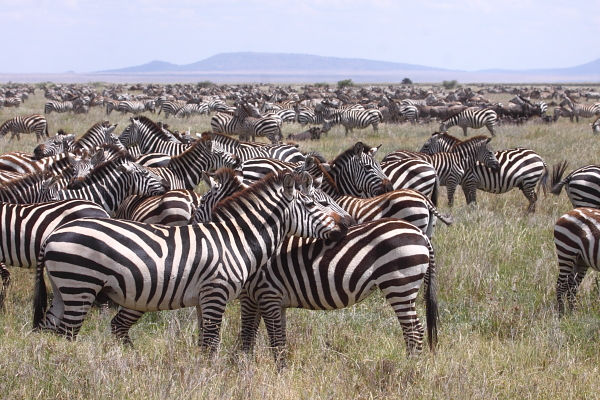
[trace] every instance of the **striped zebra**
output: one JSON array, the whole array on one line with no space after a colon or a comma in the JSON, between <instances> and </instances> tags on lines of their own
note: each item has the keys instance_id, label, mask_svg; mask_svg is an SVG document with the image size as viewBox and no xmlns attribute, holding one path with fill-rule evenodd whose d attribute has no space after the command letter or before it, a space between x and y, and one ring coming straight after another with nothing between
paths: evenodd
<instances>
[{"instance_id":1,"label":"striped zebra","mask_svg":"<svg viewBox=\"0 0 600 400\"><path fill-rule=\"evenodd\" d=\"M599 134L600 132L600 115L594 122L589 125L592 127L592 132L595 134Z\"/></svg>"},{"instance_id":2,"label":"striped zebra","mask_svg":"<svg viewBox=\"0 0 600 400\"><path fill-rule=\"evenodd\" d=\"M94 123L80 138L76 139L74 134L68 135L61 130L54 136L34 148L34 157L39 160L45 157L48 157L68 151L73 152L79 149L88 151L97 149L96 147L106 144L112 144L118 146L124 150L125 148L113 133L118 124L112 124L108 121Z\"/></svg>"},{"instance_id":3,"label":"striped zebra","mask_svg":"<svg viewBox=\"0 0 600 400\"><path fill-rule=\"evenodd\" d=\"M47 114L54 112L60 113L73 112L74 108L74 104L70 101L62 101L52 100L45 103L44 109L44 113Z\"/></svg>"},{"instance_id":4,"label":"striped zebra","mask_svg":"<svg viewBox=\"0 0 600 400\"><path fill-rule=\"evenodd\" d=\"M589 268L600 271L600 261L598 257L598 242L600 238L600 211L595 208L582 207L573 209L559 218L554 227L554 240L558 261L559 271L556 288L556 294L558 311L561 316L565 313L564 299L566 296L567 304L570 310L575 309L575 301L578 289Z\"/></svg>"},{"instance_id":5,"label":"striped zebra","mask_svg":"<svg viewBox=\"0 0 600 400\"><path fill-rule=\"evenodd\" d=\"M200 103L194 104L189 102L173 115L178 118L188 118L195 115L203 115L209 113L209 108L207 103Z\"/></svg>"},{"instance_id":6,"label":"striped zebra","mask_svg":"<svg viewBox=\"0 0 600 400\"><path fill-rule=\"evenodd\" d=\"M553 121L556 122L561 117L568 118L566 117L570 118L571 123L574 119L574 114L571 110L561 106L554 108L553 116L554 114Z\"/></svg>"},{"instance_id":7,"label":"striped zebra","mask_svg":"<svg viewBox=\"0 0 600 400\"><path fill-rule=\"evenodd\" d=\"M571 108L571 111L576 120L577 124L579 122L579 118L585 118L600 117L600 104L599 102L591 104L581 104L576 102L568 97L565 98L560 104L561 107L568 106Z\"/></svg>"},{"instance_id":8,"label":"striped zebra","mask_svg":"<svg viewBox=\"0 0 600 400\"><path fill-rule=\"evenodd\" d=\"M358 141L356 144L340 154L325 167L341 193L358 197L371 197L391 191L392 187L389 180L382 170L379 163L374 157L379 147L372 148ZM265 158L256 158L245 161L241 166L244 181L249 184L263 178L269 173L299 167L304 163L287 163L277 160Z\"/></svg>"},{"instance_id":9,"label":"striped zebra","mask_svg":"<svg viewBox=\"0 0 600 400\"><path fill-rule=\"evenodd\" d=\"M108 214L99 206L91 202L83 200L65 200L23 205L0 202L0 213L3 221L0 239L0 272L3 281L4 291L10 281L10 273L6 266L26 268L36 267L38 255L42 244L51 232L65 223L84 217L103 218L108 218ZM0 309L3 303L0 299Z\"/></svg>"},{"instance_id":10,"label":"striped zebra","mask_svg":"<svg viewBox=\"0 0 600 400\"><path fill-rule=\"evenodd\" d=\"M475 178L477 182L477 189L496 194L505 193L516 187L521 190L529 202L527 212L535 213L539 188L546 194L549 184L549 169L543 159L535 151L524 148L514 148L505 150L496 151L495 154L500 166L497 170L490 168L478 161L475 165L471 174L465 176L460 184L465 184L468 179ZM415 157L427 160L426 154L432 154L450 151L453 146L463 141L444 132L434 132L421 149L419 153L403 151L395 151L387 155L386 160L395 157ZM467 203L476 202L476 198L467 199Z\"/></svg>"},{"instance_id":11,"label":"striped zebra","mask_svg":"<svg viewBox=\"0 0 600 400\"><path fill-rule=\"evenodd\" d=\"M2 281L2 287L0 291L0 311L4 310L5 306L5 298L6 294L11 282L10 275L10 271L7 269L5 264L0 262L0 277Z\"/></svg>"},{"instance_id":12,"label":"striped zebra","mask_svg":"<svg viewBox=\"0 0 600 400\"><path fill-rule=\"evenodd\" d=\"M118 103L116 110L123 114L130 113L136 114L140 114L146 111L155 112L155 104L154 100L145 100L141 101L122 101Z\"/></svg>"},{"instance_id":13,"label":"striped zebra","mask_svg":"<svg viewBox=\"0 0 600 400\"><path fill-rule=\"evenodd\" d=\"M551 193L558 196L564 187L570 201L574 208L583 207L600 208L600 165L589 165L581 167L573 171L563 179L561 179L567 166L566 161L555 166L551 184L552 186Z\"/></svg>"},{"instance_id":14,"label":"striped zebra","mask_svg":"<svg viewBox=\"0 0 600 400\"><path fill-rule=\"evenodd\" d=\"M439 130L445 132L451 127L456 126L460 126L463 130L464 136L467 136L467 128L479 129L486 125L492 136L496 136L494 126L498 119L496 112L490 109L481 109L469 108L450 116L443 120L440 126Z\"/></svg>"},{"instance_id":15,"label":"striped zebra","mask_svg":"<svg viewBox=\"0 0 600 400\"><path fill-rule=\"evenodd\" d=\"M468 204L476 201L476 191L478 183L473 173L476 163L479 162L496 174L501 173L499 161L489 145L491 139L484 136L477 136L470 139L454 144L448 152L441 152L429 155L423 153L420 158L430 163L436 170L440 185L447 187L449 206L453 206L453 198L457 185L461 184ZM498 187L491 184L490 187Z\"/></svg>"},{"instance_id":16,"label":"striped zebra","mask_svg":"<svg viewBox=\"0 0 600 400\"><path fill-rule=\"evenodd\" d=\"M46 118L44 116L37 114L25 116L18 116L5 121L0 127L0 137L5 137L6 134L10 132L12 133L11 139L16 136L19 141L20 139L20 134L23 133L28 134L35 133L37 141L43 140L44 137L49 137L48 132L48 126Z\"/></svg>"},{"instance_id":17,"label":"striped zebra","mask_svg":"<svg viewBox=\"0 0 600 400\"><path fill-rule=\"evenodd\" d=\"M259 114L255 117L256 113L253 111L255 107L247 103L241 103L238 106L234 115L234 119L239 118L241 122L239 134L240 140L250 141L250 137L254 143L256 137L265 137L273 144L281 143L282 138L280 118L276 118L271 115L263 116Z\"/></svg>"},{"instance_id":18,"label":"striped zebra","mask_svg":"<svg viewBox=\"0 0 600 400\"><path fill-rule=\"evenodd\" d=\"M4 202L18 204L30 204L51 201L57 199L57 193L56 182L59 178L47 172L37 172L33 173L25 174L20 177L4 183L0 186L0 202Z\"/></svg>"},{"instance_id":19,"label":"striped zebra","mask_svg":"<svg viewBox=\"0 0 600 400\"><path fill-rule=\"evenodd\" d=\"M106 99L104 103L107 116L108 115L110 115L113 110L117 110L118 106L121 101L122 100L110 99Z\"/></svg>"},{"instance_id":20,"label":"striped zebra","mask_svg":"<svg viewBox=\"0 0 600 400\"><path fill-rule=\"evenodd\" d=\"M162 194L169 188L164 180L147 169L133 162L131 157L125 155L121 157L102 163L96 167L85 180L76 182L77 184L68 189L59 190L55 196L57 200L74 199L83 199L91 201L102 206L109 215L113 215L117 210L120 204L130 195L137 195L152 196Z\"/></svg>"},{"instance_id":21,"label":"striped zebra","mask_svg":"<svg viewBox=\"0 0 600 400\"><path fill-rule=\"evenodd\" d=\"M288 144L269 144L253 142L244 142L227 135L216 133L204 132L201 134L195 134L200 138L211 135L215 147L224 151L233 154L242 162L254 158L260 157L271 158L287 162L294 163L303 161L307 158L300 152L296 146Z\"/></svg>"},{"instance_id":22,"label":"striped zebra","mask_svg":"<svg viewBox=\"0 0 600 400\"><path fill-rule=\"evenodd\" d=\"M214 223L173 227L107 219L81 219L64 225L50 235L40 253L42 263L37 267L34 306L34 328L50 329L70 339L75 339L92 303L97 297L110 299L124 307L111 322L113 334L130 344L129 329L145 312L197 306L200 332L200 344L214 352L219 344L220 327L226 303L238 296L248 276L267 262L288 235L340 240L347 233L347 227L339 222L342 217L316 203L313 198L297 189L298 181L291 173L270 176L259 183L220 203L214 214ZM51 308L44 314L47 298L43 276L44 268L54 290ZM310 175L306 174L304 180L311 181Z\"/></svg>"},{"instance_id":23,"label":"striped zebra","mask_svg":"<svg viewBox=\"0 0 600 400\"><path fill-rule=\"evenodd\" d=\"M354 129L364 129L372 125L374 133L378 132L378 124L383 121L383 117L380 111L376 109L370 109L368 110L349 110L341 111L332 115L330 119L325 119L322 129L323 132L328 132L333 125L340 124L344 126L346 136Z\"/></svg>"},{"instance_id":24,"label":"striped zebra","mask_svg":"<svg viewBox=\"0 0 600 400\"><path fill-rule=\"evenodd\" d=\"M155 153L161 153L174 156L182 153L191 146L186 144L171 142L169 136L152 120L142 115L130 118L131 123L128 127L118 138L124 146L129 148L137 144L142 154Z\"/></svg>"},{"instance_id":25,"label":"striped zebra","mask_svg":"<svg viewBox=\"0 0 600 400\"><path fill-rule=\"evenodd\" d=\"M158 114L159 116L163 111L166 119L171 115L176 115L182 108L186 106L187 102L180 100L176 100L172 101L166 101L162 102L158 108L159 109Z\"/></svg>"},{"instance_id":26,"label":"striped zebra","mask_svg":"<svg viewBox=\"0 0 600 400\"><path fill-rule=\"evenodd\" d=\"M274 357L279 368L285 367L286 321L286 308L300 308L314 310L331 310L349 307L363 300L379 288L394 311L402 329L407 351L410 355L422 352L424 330L416 312L415 303L419 289L423 282L429 347L434 350L437 340L437 278L434 251L429 239L412 224L396 219L384 219L351 227L343 240L333 243L312 239L288 238L277 253L269 259L267 264L249 278L240 297L242 316L242 349L248 351L254 344L261 317L264 319Z\"/></svg>"},{"instance_id":27,"label":"striped zebra","mask_svg":"<svg viewBox=\"0 0 600 400\"><path fill-rule=\"evenodd\" d=\"M433 204L437 207L437 203L439 194L439 183L436 170L429 162L418 159L405 159L393 161L382 161L381 168L384 173L389 179L393 190L404 189L412 189L417 191L430 198Z\"/></svg>"},{"instance_id":28,"label":"striped zebra","mask_svg":"<svg viewBox=\"0 0 600 400\"><path fill-rule=\"evenodd\" d=\"M140 222L173 226L186 225L191 222L195 211L200 205L202 196L191 190L170 190L164 194L150 197L136 195L127 197L114 214L113 218Z\"/></svg>"},{"instance_id":29,"label":"striped zebra","mask_svg":"<svg viewBox=\"0 0 600 400\"><path fill-rule=\"evenodd\" d=\"M171 189L183 189L192 190L202 181L202 171L212 171L222 167L236 167L240 164L235 156L221 150L213 148L211 139L200 139L192 144L186 151L176 156L171 157L169 164L165 167L149 168L149 170L167 181Z\"/></svg>"}]
</instances>

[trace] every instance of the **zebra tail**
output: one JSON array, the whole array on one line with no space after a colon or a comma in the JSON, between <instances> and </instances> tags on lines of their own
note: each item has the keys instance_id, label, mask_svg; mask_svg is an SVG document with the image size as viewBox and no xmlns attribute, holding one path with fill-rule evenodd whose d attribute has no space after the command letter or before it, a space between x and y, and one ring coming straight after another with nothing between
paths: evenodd
<instances>
[{"instance_id":1,"label":"zebra tail","mask_svg":"<svg viewBox=\"0 0 600 400\"><path fill-rule=\"evenodd\" d=\"M540 188L542 189L544 196L547 196L547 194L550 188L549 185L549 170L546 164L544 162L544 172L540 178L538 182L537 192L539 193Z\"/></svg>"},{"instance_id":2,"label":"zebra tail","mask_svg":"<svg viewBox=\"0 0 600 400\"><path fill-rule=\"evenodd\" d=\"M437 208L438 203L439 191L439 181L437 175L436 176L435 182L433 190L431 194L431 200L434 206Z\"/></svg>"},{"instance_id":3,"label":"zebra tail","mask_svg":"<svg viewBox=\"0 0 600 400\"><path fill-rule=\"evenodd\" d=\"M563 186L568 182L569 176L562 180L561 179L568 165L568 161L563 161L553 166L553 173L552 180L551 184L552 188L550 192L555 195L559 195L561 191Z\"/></svg>"},{"instance_id":4,"label":"zebra tail","mask_svg":"<svg viewBox=\"0 0 600 400\"><path fill-rule=\"evenodd\" d=\"M41 329L41 324L44 318L47 307L47 292L44 277L45 262L38 259L36 270L34 294L33 311L33 330Z\"/></svg>"},{"instance_id":5,"label":"zebra tail","mask_svg":"<svg viewBox=\"0 0 600 400\"><path fill-rule=\"evenodd\" d=\"M425 277L428 278L428 283L425 292L426 316L428 339L430 350L434 352L437 345L438 339L437 333L438 313L437 285L436 268L434 250L430 241L429 244L429 267Z\"/></svg>"}]
</instances>

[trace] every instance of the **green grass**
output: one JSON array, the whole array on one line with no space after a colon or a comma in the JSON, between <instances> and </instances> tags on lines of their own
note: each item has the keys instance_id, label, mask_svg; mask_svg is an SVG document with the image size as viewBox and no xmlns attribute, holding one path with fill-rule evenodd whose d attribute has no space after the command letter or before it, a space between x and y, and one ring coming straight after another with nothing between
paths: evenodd
<instances>
[{"instance_id":1,"label":"green grass","mask_svg":"<svg viewBox=\"0 0 600 400\"><path fill-rule=\"evenodd\" d=\"M571 207L565 194L540 198L536 215L526 214L527 199L517 190L496 196L478 191L478 206L467 206L459 189L452 211L442 194L439 210L452 213L456 222L450 228L439 223L433 238L438 266L440 315L438 351L433 355L427 350L419 357L407 359L400 327L392 311L379 293L348 309L326 312L288 309L289 368L277 374L262 326L254 355L238 354L239 306L235 301L228 307L223 324L221 349L213 359L198 349L195 309L146 314L130 332L136 348L125 348L110 337L109 321L94 309L87 318L77 341L71 343L50 333L30 333L33 271L12 268L13 284L7 298L6 311L0 315L0 397L9 399L52 398L115 398L122 399L207 398L311 399L318 398L446 398L450 399L483 398L599 398L600 388L598 378L600 325L599 286L595 273L590 272L581 286L578 310L559 320L554 312L557 265L552 236L553 223ZM576 124L562 119L553 125L500 126L492 144L495 150L520 146L535 149L550 166L565 159L571 163L568 171L586 164L597 163L600 145L586 121ZM370 130L356 131L345 138L342 128L336 128L320 141L299 143L302 151L318 150L330 159L360 140L372 146L383 144L377 158L396 148L417 150L438 125L382 125L377 135ZM119 133L128 123L128 117L114 113L107 117L102 109L93 109L86 117L52 114L48 117L52 134L60 128L82 135L93 123L106 119L118 124ZM19 114L41 113L45 99L40 91L19 109L0 109L0 122ZM201 132L210 128L209 117L197 117L187 120L167 119L174 129ZM0 143L2 152L34 149L35 137L23 137L20 142ZM297 125L285 125L284 135L304 130ZM494 101L508 102L510 95L488 95ZM451 128L450 133L461 137L460 128ZM419 300L419 316L424 317L423 303ZM470 136L489 132L470 130Z\"/></svg>"}]
</instances>

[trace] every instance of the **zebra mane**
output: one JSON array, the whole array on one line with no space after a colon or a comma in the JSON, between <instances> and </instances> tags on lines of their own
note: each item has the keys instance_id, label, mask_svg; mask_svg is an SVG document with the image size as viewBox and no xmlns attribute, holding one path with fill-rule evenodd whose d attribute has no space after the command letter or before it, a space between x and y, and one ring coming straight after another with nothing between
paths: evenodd
<instances>
[{"instance_id":1,"label":"zebra mane","mask_svg":"<svg viewBox=\"0 0 600 400\"><path fill-rule=\"evenodd\" d=\"M431 135L433 136L433 134L437 134L441 136L439 137L445 137L456 144L463 142L463 140L462 140L457 137L451 135L447 132L435 132Z\"/></svg>"},{"instance_id":2,"label":"zebra mane","mask_svg":"<svg viewBox=\"0 0 600 400\"><path fill-rule=\"evenodd\" d=\"M129 154L128 150L120 150L116 145L109 144L105 147L105 151L116 155L110 160L106 160L98 164L92 169L88 175L85 180L86 181L96 175L103 173L107 169L113 168L114 166L122 164L126 162L135 162L135 158Z\"/></svg>"},{"instance_id":3,"label":"zebra mane","mask_svg":"<svg viewBox=\"0 0 600 400\"><path fill-rule=\"evenodd\" d=\"M213 140L209 137L205 136L190 144L188 149L181 153L177 155L171 157L171 161L169 165L180 162L185 159L191 157L198 158L193 155L197 152L199 146L206 147L206 142Z\"/></svg>"},{"instance_id":4,"label":"zebra mane","mask_svg":"<svg viewBox=\"0 0 600 400\"><path fill-rule=\"evenodd\" d=\"M22 176L3 183L0 187L0 193L10 193L14 190L21 188L27 188L34 187L49 179L53 176L50 172L47 171L43 172L33 172L26 174Z\"/></svg>"},{"instance_id":5,"label":"zebra mane","mask_svg":"<svg viewBox=\"0 0 600 400\"><path fill-rule=\"evenodd\" d=\"M478 135L463 141L459 142L455 144L450 148L449 152L453 151L456 148L460 146L467 146L471 143L475 143L483 141L486 141L490 138L484 135Z\"/></svg>"},{"instance_id":6,"label":"zebra mane","mask_svg":"<svg viewBox=\"0 0 600 400\"><path fill-rule=\"evenodd\" d=\"M330 162L330 165L334 165L341 160L344 160L350 158L354 155L354 149L356 145L356 144L354 145L337 156ZM357 143L362 143L363 147L363 153L368 154L370 153L371 147L361 142Z\"/></svg>"},{"instance_id":7,"label":"zebra mane","mask_svg":"<svg viewBox=\"0 0 600 400\"><path fill-rule=\"evenodd\" d=\"M110 126L110 124L107 120L102 122L98 122L93 125L78 139L77 139L76 143L83 142L87 140L96 133L97 130L105 126Z\"/></svg>"},{"instance_id":8,"label":"zebra mane","mask_svg":"<svg viewBox=\"0 0 600 400\"><path fill-rule=\"evenodd\" d=\"M224 134L211 132L209 131L205 131L207 132L202 132L200 138L203 139L206 137L212 136L212 138L216 143L225 144L230 144L234 146L235 148L240 143L238 139L232 137Z\"/></svg>"},{"instance_id":9,"label":"zebra mane","mask_svg":"<svg viewBox=\"0 0 600 400\"><path fill-rule=\"evenodd\" d=\"M302 153L306 158L310 157L314 157L313 158L321 163L326 163L328 162L326 158L318 151L309 151L311 152Z\"/></svg>"},{"instance_id":10,"label":"zebra mane","mask_svg":"<svg viewBox=\"0 0 600 400\"><path fill-rule=\"evenodd\" d=\"M132 122L137 121L149 129L152 135L156 136L165 141L169 141L169 136L159 127L157 123L153 121L149 118L145 116L139 115L131 118Z\"/></svg>"},{"instance_id":11,"label":"zebra mane","mask_svg":"<svg viewBox=\"0 0 600 400\"><path fill-rule=\"evenodd\" d=\"M333 178L325 169L321 164L325 162L318 159L313 156L315 161L312 167L307 170L311 175L315 177L319 175L322 175L325 182L334 189L334 190L338 195L340 192L338 186Z\"/></svg>"},{"instance_id":12,"label":"zebra mane","mask_svg":"<svg viewBox=\"0 0 600 400\"><path fill-rule=\"evenodd\" d=\"M236 215L235 206L243 199L249 200L250 204L255 204L257 202L254 198L256 194L264 191L278 187L283 186L283 178L286 173L292 173L292 170L284 170L277 173L270 173L263 178L243 190L221 200L214 206L213 211L216 211L213 215L213 220L218 221L217 214L222 215ZM298 184L298 174L292 174L296 179Z\"/></svg>"}]
</instances>

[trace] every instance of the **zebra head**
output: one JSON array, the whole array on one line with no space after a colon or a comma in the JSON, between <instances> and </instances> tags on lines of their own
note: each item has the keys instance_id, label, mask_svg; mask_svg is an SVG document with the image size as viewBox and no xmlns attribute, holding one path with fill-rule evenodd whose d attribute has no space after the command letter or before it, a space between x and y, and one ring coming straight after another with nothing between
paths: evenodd
<instances>
[{"instance_id":1,"label":"zebra head","mask_svg":"<svg viewBox=\"0 0 600 400\"><path fill-rule=\"evenodd\" d=\"M433 154L441 152L448 152L453 145L461 141L445 132L434 132L428 140L427 140L419 151L420 152L428 154Z\"/></svg>"},{"instance_id":2,"label":"zebra head","mask_svg":"<svg viewBox=\"0 0 600 400\"><path fill-rule=\"evenodd\" d=\"M499 162L490 144L491 138L485 138L476 148L475 157L477 161L483 164L487 167L495 171L499 170L500 166Z\"/></svg>"},{"instance_id":3,"label":"zebra head","mask_svg":"<svg viewBox=\"0 0 600 400\"><path fill-rule=\"evenodd\" d=\"M594 123L590 124L590 125L592 128L593 133L596 134L600 133L600 117L596 119Z\"/></svg>"},{"instance_id":4,"label":"zebra head","mask_svg":"<svg viewBox=\"0 0 600 400\"><path fill-rule=\"evenodd\" d=\"M94 151L86 151L78 152L75 154L68 153L67 158L73 169L73 174L67 186L75 188L81 186L81 184L86 177L90 175L93 169L97 165L104 160L104 150L101 148Z\"/></svg>"},{"instance_id":5,"label":"zebra head","mask_svg":"<svg viewBox=\"0 0 600 400\"><path fill-rule=\"evenodd\" d=\"M130 195L155 196L163 194L171 187L168 182L148 169L134 162L126 161L117 168L125 177L128 190Z\"/></svg>"},{"instance_id":6,"label":"zebra head","mask_svg":"<svg viewBox=\"0 0 600 400\"><path fill-rule=\"evenodd\" d=\"M72 147L75 142L75 134L65 134L61 129L55 136L50 138L44 142L35 147L34 152L33 150L35 160L39 160L45 157L49 157L68 151Z\"/></svg>"},{"instance_id":7,"label":"zebra head","mask_svg":"<svg viewBox=\"0 0 600 400\"><path fill-rule=\"evenodd\" d=\"M329 172L339 189L341 194L345 194L360 197L372 197L389 192L394 189L388 177L383 172L379 163L374 157L381 145L374 148L365 145L361 142L357 142L354 146L337 157L330 164L331 168Z\"/></svg>"},{"instance_id":8,"label":"zebra head","mask_svg":"<svg viewBox=\"0 0 600 400\"><path fill-rule=\"evenodd\" d=\"M213 174L203 172L202 177L209 189L201 198L199 204L192 217L192 223L205 223L212 221L212 211L214 206L221 200L243 190L249 186L243 183L243 175L241 170L234 170L230 168L221 168Z\"/></svg>"}]
</instances>

